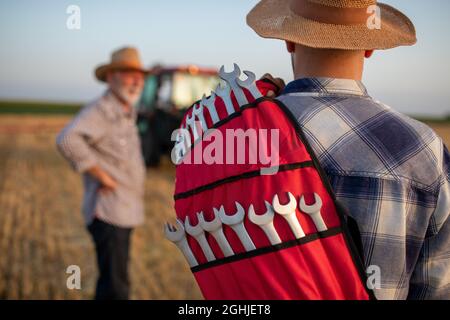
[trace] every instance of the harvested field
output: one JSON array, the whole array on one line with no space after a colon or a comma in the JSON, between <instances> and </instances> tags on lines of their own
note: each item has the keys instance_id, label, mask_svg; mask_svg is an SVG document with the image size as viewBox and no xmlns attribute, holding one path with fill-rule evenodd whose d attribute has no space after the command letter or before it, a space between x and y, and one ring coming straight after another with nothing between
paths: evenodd
<instances>
[{"instance_id":1,"label":"harvested field","mask_svg":"<svg viewBox=\"0 0 450 320\"><path fill-rule=\"evenodd\" d=\"M89 235L85 229L80 211L81 187L81 179L76 173L72 172L67 164L57 152L54 145L56 132L68 121L69 116L23 116L5 115L0 118L0 250L2 257L0 261L0 299L89 299L93 297L97 275L93 245ZM163 223L174 216L172 195L174 174L173 167L167 160L161 168L149 170L147 177L146 200L146 222L144 226L137 229L133 235L131 267L132 299L200 299L201 295L183 258L174 245L165 240L162 230ZM65 271L68 265L78 265L81 269L81 290L69 290L66 286L67 275ZM450 146L450 124L431 124Z\"/></svg>"},{"instance_id":2,"label":"harvested field","mask_svg":"<svg viewBox=\"0 0 450 320\"><path fill-rule=\"evenodd\" d=\"M0 299L89 299L93 297L97 274L95 262L95 252L90 236L85 228L80 211L80 201L82 194L81 178L73 172L55 149L55 138L57 130L65 124L69 118L57 116L32 118L28 117L6 116L0 118L0 179L0 251L2 255L0 262ZM159 170L152 169L148 171L146 194L146 224L135 230L132 243L130 272L132 285L131 298L136 299L197 299L201 296L192 275L178 249L164 238L162 228L164 222L173 217L172 201L174 170L167 161ZM78 265L81 269L81 290L68 290L66 286L66 268L70 265Z\"/></svg>"}]
</instances>

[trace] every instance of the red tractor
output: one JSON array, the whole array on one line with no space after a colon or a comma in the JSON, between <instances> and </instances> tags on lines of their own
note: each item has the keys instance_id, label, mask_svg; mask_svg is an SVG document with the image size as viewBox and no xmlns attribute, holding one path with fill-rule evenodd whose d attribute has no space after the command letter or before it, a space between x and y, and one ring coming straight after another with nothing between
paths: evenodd
<instances>
[{"instance_id":1,"label":"red tractor","mask_svg":"<svg viewBox=\"0 0 450 320\"><path fill-rule=\"evenodd\" d=\"M200 68L194 65L185 67L181 67L167 68L158 66L153 67L151 73L147 78L138 109L138 118L137 123L140 133L143 155L147 166L158 166L160 159L163 154L169 154L174 143L171 139L172 132L179 127L181 121L185 111L196 101L200 99L204 94L208 95L219 84L218 71L213 69Z\"/></svg>"}]
</instances>

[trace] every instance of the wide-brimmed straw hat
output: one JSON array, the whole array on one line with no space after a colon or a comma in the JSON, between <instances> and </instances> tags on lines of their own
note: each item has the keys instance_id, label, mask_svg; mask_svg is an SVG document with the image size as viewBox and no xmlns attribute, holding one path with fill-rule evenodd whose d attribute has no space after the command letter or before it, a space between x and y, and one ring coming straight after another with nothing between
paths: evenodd
<instances>
[{"instance_id":1,"label":"wide-brimmed straw hat","mask_svg":"<svg viewBox=\"0 0 450 320\"><path fill-rule=\"evenodd\" d=\"M112 53L110 63L98 66L95 70L95 75L98 80L105 82L107 72L113 70L132 70L139 71L145 74L147 74L149 71L144 68L141 62L137 49L130 47L124 47Z\"/></svg>"},{"instance_id":2,"label":"wide-brimmed straw hat","mask_svg":"<svg viewBox=\"0 0 450 320\"><path fill-rule=\"evenodd\" d=\"M263 37L285 40L313 48L327 48L353 50L387 49L402 46L412 45L417 42L415 29L413 24L408 17L396 9L386 4L379 3L375 0L262 0L247 14L247 24L258 34Z\"/></svg>"}]
</instances>

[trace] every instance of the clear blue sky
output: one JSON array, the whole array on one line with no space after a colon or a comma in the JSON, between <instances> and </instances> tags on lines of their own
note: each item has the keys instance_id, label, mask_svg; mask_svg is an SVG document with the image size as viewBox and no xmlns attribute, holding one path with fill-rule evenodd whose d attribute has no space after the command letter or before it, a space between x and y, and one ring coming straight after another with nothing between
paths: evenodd
<instances>
[{"instance_id":1,"label":"clear blue sky","mask_svg":"<svg viewBox=\"0 0 450 320\"><path fill-rule=\"evenodd\" d=\"M255 71L259 76L267 71L291 81L290 60L282 42L275 40L265 40L258 37L245 23L246 14L258 0L239 0L219 1L207 0L171 1L149 0L145 1L119 0L79 0L61 1L43 0L37 1L1 0L0 8L0 98L20 98L65 101L87 101L102 93L103 87L93 77L93 70L96 65L109 59L111 50L124 45L132 45L138 47L146 64L150 65L157 62L168 64L194 63L206 66L218 66L237 62L243 68ZM387 0L386 2L400 9L408 15L416 25L419 42L415 47L378 52L366 65L365 82L371 95L391 105L398 110L412 114L431 114L436 115L450 113L450 64L449 60L450 44L450 0ZM81 7L81 31L71 31L66 28L66 7L72 3Z\"/></svg>"}]
</instances>

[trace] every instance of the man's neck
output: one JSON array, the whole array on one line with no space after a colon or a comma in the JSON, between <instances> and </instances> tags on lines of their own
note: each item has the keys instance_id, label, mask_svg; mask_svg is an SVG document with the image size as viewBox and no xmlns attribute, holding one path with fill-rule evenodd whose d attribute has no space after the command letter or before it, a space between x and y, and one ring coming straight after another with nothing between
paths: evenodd
<instances>
[{"instance_id":1,"label":"man's neck","mask_svg":"<svg viewBox=\"0 0 450 320\"><path fill-rule=\"evenodd\" d=\"M110 90L111 92L118 101L119 102L122 109L125 113L130 113L132 107L131 106L128 102L123 99L120 95L115 92L113 91L115 90Z\"/></svg>"},{"instance_id":2,"label":"man's neck","mask_svg":"<svg viewBox=\"0 0 450 320\"><path fill-rule=\"evenodd\" d=\"M363 71L364 61L364 52L355 51L351 52L338 52L323 50L315 50L300 48L300 51L297 47L293 57L294 75L295 79L317 77L321 77L345 79L361 80Z\"/></svg>"},{"instance_id":3,"label":"man's neck","mask_svg":"<svg viewBox=\"0 0 450 320\"><path fill-rule=\"evenodd\" d=\"M297 69L294 73L295 79L308 78L326 78L345 79L349 79L361 81L362 77L362 72L352 72L351 70L333 71L328 69L316 68L308 68L307 70Z\"/></svg>"}]
</instances>

